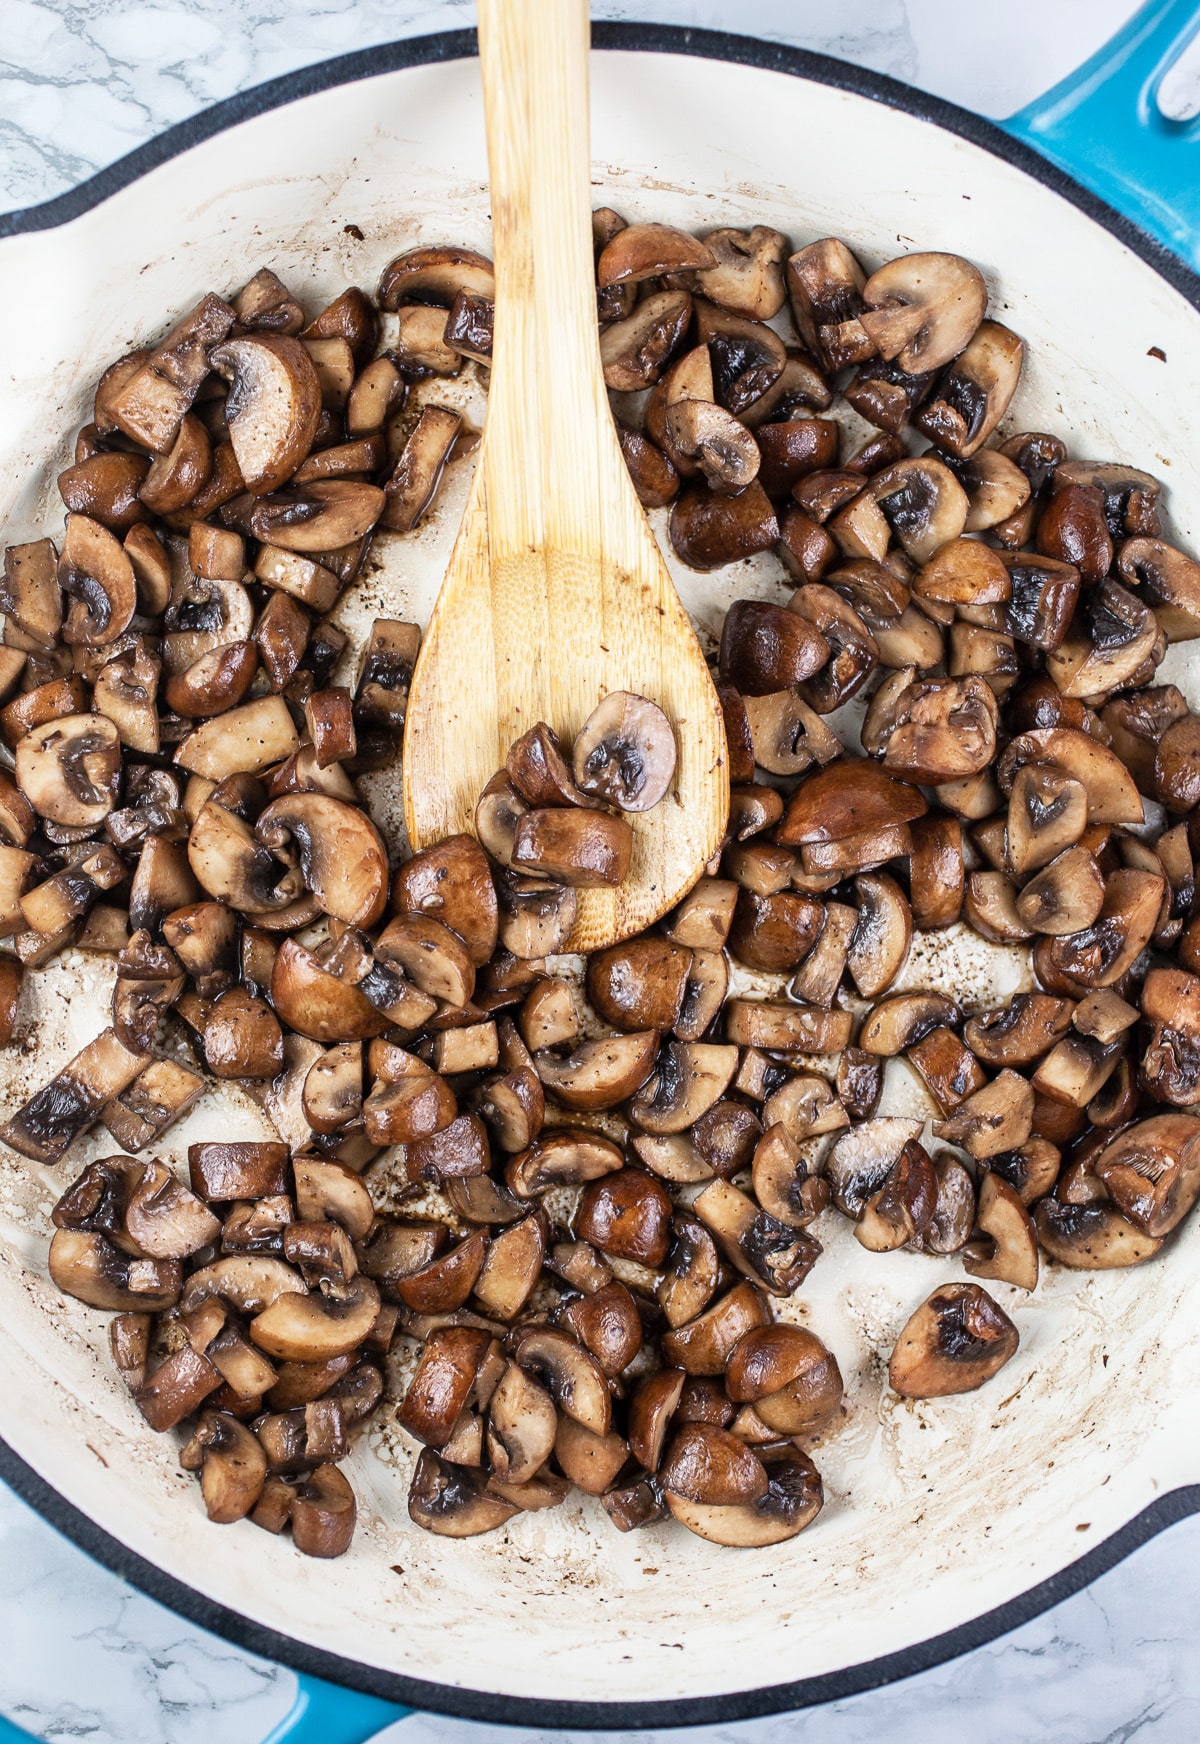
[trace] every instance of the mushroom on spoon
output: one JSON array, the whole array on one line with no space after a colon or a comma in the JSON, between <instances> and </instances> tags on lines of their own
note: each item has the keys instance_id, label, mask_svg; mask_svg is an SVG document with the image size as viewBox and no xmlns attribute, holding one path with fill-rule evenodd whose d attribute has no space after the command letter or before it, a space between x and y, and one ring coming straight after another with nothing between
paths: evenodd
<instances>
[{"instance_id":1,"label":"mushroom on spoon","mask_svg":"<svg viewBox=\"0 0 1200 1744\"><path fill-rule=\"evenodd\" d=\"M585 0L480 0L480 43L491 176L496 284L494 355L486 428L469 504L413 676L404 741L404 814L414 850L474 827L475 803L517 739L544 720L569 744L604 696L621 690L657 703L674 728L679 754L674 776L662 803L631 817L635 841L629 871L618 887L580 889L571 948L594 951L658 920L693 885L722 840L728 805L728 771L720 707L700 647L645 519L622 458L601 370L592 261L587 82L588 18Z\"/></svg>"}]
</instances>

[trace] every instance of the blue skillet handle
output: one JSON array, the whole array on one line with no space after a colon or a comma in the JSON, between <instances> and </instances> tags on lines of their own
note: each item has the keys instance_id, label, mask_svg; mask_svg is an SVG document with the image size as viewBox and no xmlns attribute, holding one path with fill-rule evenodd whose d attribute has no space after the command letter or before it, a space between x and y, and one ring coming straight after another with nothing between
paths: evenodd
<instances>
[{"instance_id":1,"label":"blue skillet handle","mask_svg":"<svg viewBox=\"0 0 1200 1744\"><path fill-rule=\"evenodd\" d=\"M1195 0L1148 0L1119 32L1078 69L1001 125L1196 268L1200 268L1200 117L1174 122L1161 113L1156 99L1162 79L1200 28L1200 7Z\"/></svg>"},{"instance_id":2,"label":"blue skillet handle","mask_svg":"<svg viewBox=\"0 0 1200 1744\"><path fill-rule=\"evenodd\" d=\"M363 1744L411 1712L408 1708L329 1683L308 1675L298 1677L297 1699L291 1711L262 1744ZM1 1732L0 1744L8 1744Z\"/></svg>"}]
</instances>

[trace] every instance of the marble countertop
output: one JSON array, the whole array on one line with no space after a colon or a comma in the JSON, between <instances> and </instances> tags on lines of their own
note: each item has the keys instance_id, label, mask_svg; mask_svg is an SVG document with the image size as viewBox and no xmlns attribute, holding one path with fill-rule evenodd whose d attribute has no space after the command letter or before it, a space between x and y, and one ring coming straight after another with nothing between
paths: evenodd
<instances>
[{"instance_id":1,"label":"marble countertop","mask_svg":"<svg viewBox=\"0 0 1200 1744\"><path fill-rule=\"evenodd\" d=\"M471 24L474 8L463 0L51 0L0 0L0 210L35 204L68 188L157 133L216 100L306 63L403 36ZM787 1744L949 1744L965 1735L980 1744L1123 1744L1135 1738L1177 1744L1200 1737L1200 1524L1197 1517L1164 1533L1085 1591L1004 1639L902 1684L795 1716L725 1727L685 1736ZM0 1485L0 1711L41 1739L119 1744L259 1744L293 1705L294 1677L185 1623L91 1562ZM895 75L994 117L1009 114L1085 59L1134 9L1126 0L1006 0L1004 7L965 7L957 0L686 0L599 0L594 15L726 28L819 49ZM412 1744L443 1744L511 1732L414 1715L385 1735ZM1197 105L1199 56L1173 77L1164 106L1183 114Z\"/></svg>"}]
</instances>

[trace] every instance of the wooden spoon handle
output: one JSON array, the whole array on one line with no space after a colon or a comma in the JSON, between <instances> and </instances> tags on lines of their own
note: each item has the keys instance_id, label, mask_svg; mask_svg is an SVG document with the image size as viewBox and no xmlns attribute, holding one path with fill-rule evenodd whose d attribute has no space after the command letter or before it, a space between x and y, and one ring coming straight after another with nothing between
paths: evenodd
<instances>
[{"instance_id":1,"label":"wooden spoon handle","mask_svg":"<svg viewBox=\"0 0 1200 1744\"><path fill-rule=\"evenodd\" d=\"M479 0L479 37L491 182L496 294L493 362L483 463L492 560L547 547L579 552L595 548L603 503L601 479L612 479L614 460L622 471L599 361L592 238L588 71L590 30L587 0Z\"/></svg>"}]
</instances>

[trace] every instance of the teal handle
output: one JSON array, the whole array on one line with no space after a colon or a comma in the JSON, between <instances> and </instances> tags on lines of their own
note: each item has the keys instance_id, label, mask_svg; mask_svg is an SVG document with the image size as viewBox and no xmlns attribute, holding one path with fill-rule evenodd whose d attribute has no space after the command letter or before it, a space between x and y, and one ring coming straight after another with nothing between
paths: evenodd
<instances>
[{"instance_id":1,"label":"teal handle","mask_svg":"<svg viewBox=\"0 0 1200 1744\"><path fill-rule=\"evenodd\" d=\"M1081 67L1000 125L1057 165L1197 270L1200 264L1200 117L1175 122L1162 114L1156 101L1162 80L1200 28L1200 9L1195 0L1151 0Z\"/></svg>"},{"instance_id":2,"label":"teal handle","mask_svg":"<svg viewBox=\"0 0 1200 1744\"><path fill-rule=\"evenodd\" d=\"M14 1724L0 1716L0 1744L37 1744L31 1735Z\"/></svg>"},{"instance_id":3,"label":"teal handle","mask_svg":"<svg viewBox=\"0 0 1200 1744\"><path fill-rule=\"evenodd\" d=\"M297 1698L292 1710L263 1744L363 1744L413 1710L306 1675L298 1677ZM0 1744L10 1744L1 1731ZM14 1732L14 1740L25 1736Z\"/></svg>"}]
</instances>

